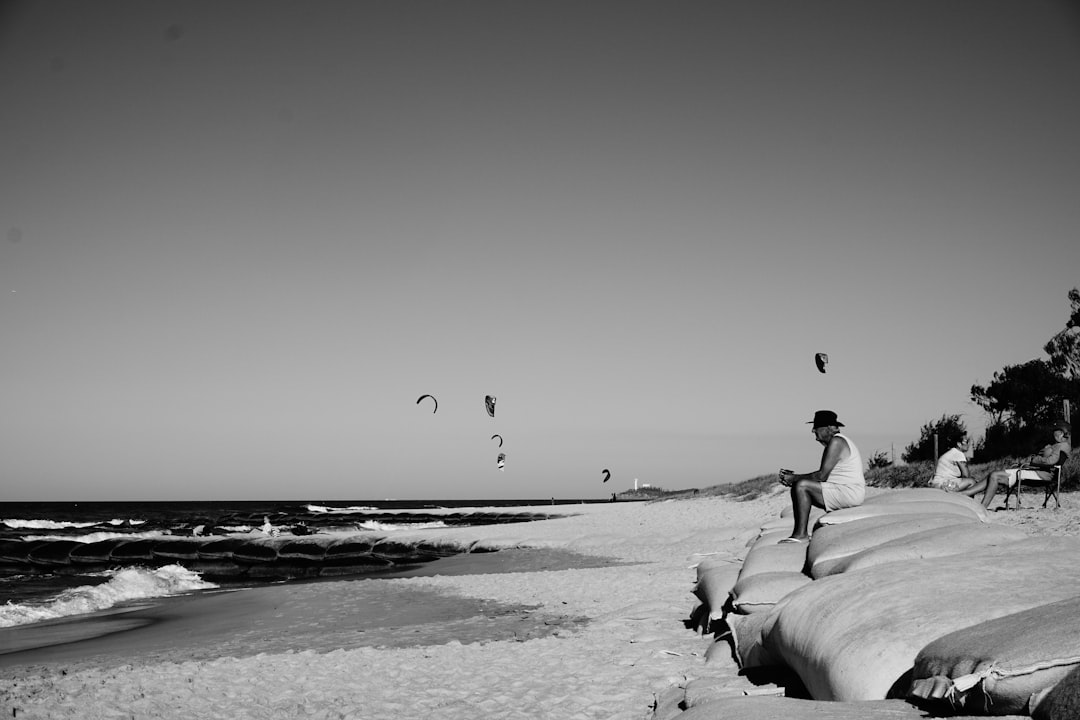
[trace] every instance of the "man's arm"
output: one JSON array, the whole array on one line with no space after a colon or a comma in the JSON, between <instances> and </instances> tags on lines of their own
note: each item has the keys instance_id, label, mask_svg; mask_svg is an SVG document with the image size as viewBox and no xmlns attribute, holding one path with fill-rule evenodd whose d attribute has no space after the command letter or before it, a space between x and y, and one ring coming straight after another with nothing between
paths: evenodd
<instances>
[{"instance_id":1,"label":"man's arm","mask_svg":"<svg viewBox=\"0 0 1080 720\"><path fill-rule=\"evenodd\" d=\"M847 444L842 438L834 436L830 441L822 456L821 465L814 478L821 482L826 482L832 471L848 450Z\"/></svg>"}]
</instances>

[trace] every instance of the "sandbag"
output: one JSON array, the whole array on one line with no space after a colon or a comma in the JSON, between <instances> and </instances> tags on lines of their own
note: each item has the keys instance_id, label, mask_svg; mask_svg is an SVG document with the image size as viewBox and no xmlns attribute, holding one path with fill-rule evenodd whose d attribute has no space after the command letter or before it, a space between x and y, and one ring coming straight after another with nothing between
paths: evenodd
<instances>
[{"instance_id":1,"label":"sandbag","mask_svg":"<svg viewBox=\"0 0 1080 720\"><path fill-rule=\"evenodd\" d=\"M699 564L697 571L697 581L695 586L694 593L700 600L708 606L708 616L710 621L720 619L723 615L723 609L727 602L731 591L739 577L741 570L741 564L728 562L722 563Z\"/></svg>"},{"instance_id":2,"label":"sandbag","mask_svg":"<svg viewBox=\"0 0 1080 720\"><path fill-rule=\"evenodd\" d=\"M930 642L943 635L988 620L1080 595L1080 563L1074 562L1080 551L1080 538L1040 537L973 553L877 566L815 580L784 597L771 612L762 633L765 647L795 670L814 699L848 701L881 699L906 694L907 684L893 688L912 667L917 654Z\"/></svg>"},{"instance_id":3,"label":"sandbag","mask_svg":"<svg viewBox=\"0 0 1080 720\"><path fill-rule=\"evenodd\" d=\"M924 500L920 501L882 503L846 508L828 513L818 519L815 528L847 522L870 517L892 515L927 514L950 514L967 517L972 517L985 523L988 519L985 510L981 513L969 505L949 501L937 502Z\"/></svg>"},{"instance_id":4,"label":"sandbag","mask_svg":"<svg viewBox=\"0 0 1080 720\"><path fill-rule=\"evenodd\" d=\"M912 699L937 701L953 709L990 714L1009 713L1026 714L1039 704L1050 690L1073 670L1080 667L1080 597L1073 597L988 621L942 636L922 649L916 657L908 697Z\"/></svg>"},{"instance_id":5,"label":"sandbag","mask_svg":"<svg viewBox=\"0 0 1080 720\"><path fill-rule=\"evenodd\" d=\"M793 510L790 504L782 510L779 518L768 521L761 526L762 530L769 529L775 529L786 528L790 531L793 527L794 523ZM825 509L814 506L810 511L808 524L811 526L815 523L817 519L826 514Z\"/></svg>"},{"instance_id":6,"label":"sandbag","mask_svg":"<svg viewBox=\"0 0 1080 720\"><path fill-rule=\"evenodd\" d=\"M900 489L879 494L865 500L863 505L881 505L912 502L946 502L970 509L984 522L990 521L988 512L981 502L963 494L945 491L937 488L924 487L922 488L910 488Z\"/></svg>"},{"instance_id":7,"label":"sandbag","mask_svg":"<svg viewBox=\"0 0 1080 720\"><path fill-rule=\"evenodd\" d=\"M835 525L823 526L816 530L809 543L805 572L814 577L825 576L823 564L836 561L893 540L926 530L950 526L976 524L977 520L972 516L961 516L954 514L928 514L926 515L873 516Z\"/></svg>"},{"instance_id":8,"label":"sandbag","mask_svg":"<svg viewBox=\"0 0 1080 720\"><path fill-rule=\"evenodd\" d=\"M887 563L961 554L999 546L1007 546L1025 539L1029 536L1020 529L1007 526L977 523L964 523L918 532L892 540L833 562L824 563L815 568L815 578L843 572L848 572Z\"/></svg>"},{"instance_id":9,"label":"sandbag","mask_svg":"<svg viewBox=\"0 0 1080 720\"><path fill-rule=\"evenodd\" d=\"M1080 669L1075 669L1049 691L1042 701L1035 705L1031 715L1035 720L1075 720L1080 717Z\"/></svg>"},{"instance_id":10,"label":"sandbag","mask_svg":"<svg viewBox=\"0 0 1080 720\"><path fill-rule=\"evenodd\" d=\"M792 572L801 572L805 564L808 542L755 546L749 551L743 563L743 567L738 579L742 579L763 572L785 571Z\"/></svg>"},{"instance_id":11,"label":"sandbag","mask_svg":"<svg viewBox=\"0 0 1080 720\"><path fill-rule=\"evenodd\" d=\"M852 703L827 702L775 696L743 697L736 696L716 698L695 706L673 717L672 720L926 720L926 713L916 706L899 699ZM949 720L975 720L977 716L953 716ZM1004 720L1028 720L1023 716L1009 715Z\"/></svg>"},{"instance_id":12,"label":"sandbag","mask_svg":"<svg viewBox=\"0 0 1080 720\"><path fill-rule=\"evenodd\" d=\"M790 536L790 528L786 529L779 529L763 531L756 536L751 538L746 544L747 547L752 547L756 545L770 545L777 544L780 540Z\"/></svg>"},{"instance_id":13,"label":"sandbag","mask_svg":"<svg viewBox=\"0 0 1080 720\"><path fill-rule=\"evenodd\" d=\"M730 652L741 670L782 665L781 661L766 650L763 643L762 630L769 617L764 613L755 613L747 615L729 615L726 620L730 634ZM706 662L711 661L721 652L720 648L724 647L725 640L722 636L706 651Z\"/></svg>"},{"instance_id":14,"label":"sandbag","mask_svg":"<svg viewBox=\"0 0 1080 720\"><path fill-rule=\"evenodd\" d=\"M791 592L813 580L801 572L783 571L761 572L744 578L740 577L730 592L732 606L735 612L744 614L761 612L772 608L778 601Z\"/></svg>"}]
</instances>

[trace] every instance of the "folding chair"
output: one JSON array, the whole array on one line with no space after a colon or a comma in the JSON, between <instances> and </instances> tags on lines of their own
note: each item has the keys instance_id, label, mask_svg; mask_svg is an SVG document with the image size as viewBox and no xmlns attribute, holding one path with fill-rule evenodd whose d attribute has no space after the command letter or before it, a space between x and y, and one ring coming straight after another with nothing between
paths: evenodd
<instances>
[{"instance_id":1,"label":"folding chair","mask_svg":"<svg viewBox=\"0 0 1080 720\"><path fill-rule=\"evenodd\" d=\"M1058 508L1062 507L1059 498L1062 467L1060 463L1048 469L1044 466L1025 465L1020 467L1017 473L1016 483L1007 489L1003 505L1008 509L1009 497L1015 490L1018 510L1021 505L1021 496L1022 486L1025 482L1030 485L1041 485L1045 487L1045 497L1042 507L1046 508L1050 497L1053 496ZM1049 472L1049 479L1033 478L1022 478L1024 470L1038 470Z\"/></svg>"}]
</instances>

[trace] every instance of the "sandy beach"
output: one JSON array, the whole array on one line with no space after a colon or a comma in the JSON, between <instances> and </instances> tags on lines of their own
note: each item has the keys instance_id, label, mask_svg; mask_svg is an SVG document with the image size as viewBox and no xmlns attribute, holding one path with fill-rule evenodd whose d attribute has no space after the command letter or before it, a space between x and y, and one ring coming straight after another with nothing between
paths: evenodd
<instances>
[{"instance_id":1,"label":"sandy beach","mask_svg":"<svg viewBox=\"0 0 1080 720\"><path fill-rule=\"evenodd\" d=\"M762 523L777 518L788 503L786 492L744 503L715 497L645 503L620 503L558 507L565 517L530 523L438 530L439 537L480 542L500 552L441 559L418 577L301 583L164 601L78 623L57 623L53 631L61 641L77 633L100 636L75 643L0 655L0 710L5 717L154 718L575 718L665 719L678 715L688 681L707 678L710 692L735 695L776 693L779 687L753 685L724 653L704 659L712 639L691 626L696 562L714 554L739 559ZM1069 497L1063 510L1032 509L991 513L991 522L1016 526L1035 536L1080 534L1080 514ZM41 642L42 628L36 629L31 644Z\"/></svg>"}]
</instances>

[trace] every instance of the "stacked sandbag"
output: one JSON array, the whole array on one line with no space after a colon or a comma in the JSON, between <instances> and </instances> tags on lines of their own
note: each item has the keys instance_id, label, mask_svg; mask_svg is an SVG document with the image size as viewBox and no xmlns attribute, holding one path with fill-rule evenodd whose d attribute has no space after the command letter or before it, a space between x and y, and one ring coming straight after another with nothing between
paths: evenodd
<instances>
[{"instance_id":1,"label":"stacked sandbag","mask_svg":"<svg viewBox=\"0 0 1080 720\"><path fill-rule=\"evenodd\" d=\"M988 511L980 501L968 496L935 488L923 487L925 488L909 488L881 494L867 500L864 504L873 506L900 503L922 502L947 503L959 506L973 512L982 522L989 522L990 516Z\"/></svg>"},{"instance_id":2,"label":"stacked sandbag","mask_svg":"<svg viewBox=\"0 0 1080 720\"><path fill-rule=\"evenodd\" d=\"M964 497L953 494L945 494L946 499L937 501L927 500L898 501L873 503L832 511L821 516L814 527L844 523L865 518L881 516L948 514L971 518L984 522L988 520L986 512L980 503L957 502L958 499Z\"/></svg>"},{"instance_id":3,"label":"stacked sandbag","mask_svg":"<svg viewBox=\"0 0 1080 720\"><path fill-rule=\"evenodd\" d=\"M740 564L727 557L712 557L701 561L696 568L697 576L694 593L707 608L709 623L722 618L732 589L738 579L741 569Z\"/></svg>"},{"instance_id":4,"label":"stacked sandbag","mask_svg":"<svg viewBox=\"0 0 1080 720\"><path fill-rule=\"evenodd\" d=\"M1080 540L1073 538L1030 538L1005 547L947 557L892 563L818 579L789 594L770 611L762 633L765 649L795 670L814 699L848 701L881 699L908 691L906 686L893 688L912 667L917 654L930 642L946 634L985 621L1080 595L1080 565L1074 561L1080 552Z\"/></svg>"},{"instance_id":5,"label":"stacked sandbag","mask_svg":"<svg viewBox=\"0 0 1080 720\"><path fill-rule=\"evenodd\" d=\"M1075 720L1080 717L1080 667L1071 672L1055 686L1048 693L1035 707L1032 712L1032 717L1036 720Z\"/></svg>"},{"instance_id":6,"label":"stacked sandbag","mask_svg":"<svg viewBox=\"0 0 1080 720\"><path fill-rule=\"evenodd\" d=\"M1080 665L1080 597L1073 597L988 621L944 635L924 647L916 657L908 697L916 700L941 702L953 710L991 714L1009 713L1026 714L1032 712L1055 686Z\"/></svg>"},{"instance_id":7,"label":"stacked sandbag","mask_svg":"<svg viewBox=\"0 0 1080 720\"><path fill-rule=\"evenodd\" d=\"M987 548L1011 545L1027 538L1027 534L1020 529L1006 526L977 523L962 523L912 533L828 563L823 563L813 577L822 577L833 574L853 571L886 563L962 554L969 552L978 552Z\"/></svg>"},{"instance_id":8,"label":"stacked sandbag","mask_svg":"<svg viewBox=\"0 0 1080 720\"><path fill-rule=\"evenodd\" d=\"M842 560L884 543L927 530L951 526L979 524L977 518L972 515L949 513L924 513L920 514L874 515L867 517L852 519L847 522L819 526L814 532L807 551L805 572L815 578L833 574L835 565Z\"/></svg>"},{"instance_id":9,"label":"stacked sandbag","mask_svg":"<svg viewBox=\"0 0 1080 720\"><path fill-rule=\"evenodd\" d=\"M674 720L926 720L926 713L915 705L899 700L887 700L852 703L833 702L825 703L803 699L771 696L747 697L727 697L711 698L702 704L692 706L686 711L674 716ZM976 720L974 715L953 716L950 720ZM1027 720L1021 715L1006 715L1003 720Z\"/></svg>"}]
</instances>

